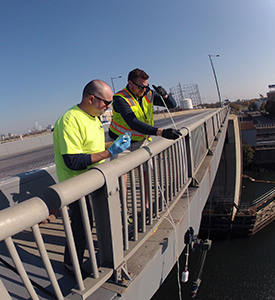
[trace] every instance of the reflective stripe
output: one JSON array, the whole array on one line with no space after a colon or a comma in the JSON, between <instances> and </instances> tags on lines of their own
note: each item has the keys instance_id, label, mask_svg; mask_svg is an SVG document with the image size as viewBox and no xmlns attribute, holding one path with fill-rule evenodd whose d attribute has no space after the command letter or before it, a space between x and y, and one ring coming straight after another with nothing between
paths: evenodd
<instances>
[{"instance_id":1,"label":"reflective stripe","mask_svg":"<svg viewBox=\"0 0 275 300\"><path fill-rule=\"evenodd\" d=\"M147 96L145 94L144 98L146 99L147 103L151 103ZM150 93L152 93L151 90ZM153 99L153 97L150 98ZM152 96L152 95L151 94L151 96Z\"/></svg>"},{"instance_id":2,"label":"reflective stripe","mask_svg":"<svg viewBox=\"0 0 275 300\"><path fill-rule=\"evenodd\" d=\"M118 124L114 121L113 120L110 126L111 127L117 131L117 135L121 135L126 133L127 132L131 132L131 136L146 137L146 135L140 133L129 128L124 127Z\"/></svg>"},{"instance_id":3,"label":"reflective stripe","mask_svg":"<svg viewBox=\"0 0 275 300\"><path fill-rule=\"evenodd\" d=\"M153 126L152 108L152 104L153 100L152 93L151 91L145 95L142 99L142 103L143 109L141 107L139 103L135 97L125 87L124 89L115 94L114 96L118 96L124 99L128 104L137 118L137 119L146 124ZM120 114L120 113L113 110L113 116L112 121L110 126L110 130L118 136L124 134L128 131L132 132L131 133L131 139L135 141L139 141L143 140L147 138L147 139L151 140L147 135L136 131L130 128Z\"/></svg>"},{"instance_id":4,"label":"reflective stripe","mask_svg":"<svg viewBox=\"0 0 275 300\"><path fill-rule=\"evenodd\" d=\"M129 106L136 106L136 105L130 93L125 89L123 89L123 90L119 92L116 94L114 95L117 96L117 95L122 97L123 98L128 102Z\"/></svg>"},{"instance_id":5,"label":"reflective stripe","mask_svg":"<svg viewBox=\"0 0 275 300\"><path fill-rule=\"evenodd\" d=\"M115 94L114 96L120 96L126 100L130 106L136 106L136 104L133 98L133 97L125 87L123 90ZM151 104L153 99L152 95L152 91L150 91L149 94L150 95L150 99L146 96L148 95L143 96L143 98L145 98L147 103L150 104Z\"/></svg>"}]
</instances>

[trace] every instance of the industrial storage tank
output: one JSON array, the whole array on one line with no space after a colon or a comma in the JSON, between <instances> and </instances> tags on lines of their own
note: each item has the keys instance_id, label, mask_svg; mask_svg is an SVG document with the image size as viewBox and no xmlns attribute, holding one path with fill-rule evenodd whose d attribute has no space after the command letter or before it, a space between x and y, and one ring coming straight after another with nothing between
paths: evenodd
<instances>
[{"instance_id":1,"label":"industrial storage tank","mask_svg":"<svg viewBox=\"0 0 275 300\"><path fill-rule=\"evenodd\" d=\"M182 109L187 110L193 109L192 100L190 98L186 98L182 100L181 99L180 104Z\"/></svg>"}]
</instances>

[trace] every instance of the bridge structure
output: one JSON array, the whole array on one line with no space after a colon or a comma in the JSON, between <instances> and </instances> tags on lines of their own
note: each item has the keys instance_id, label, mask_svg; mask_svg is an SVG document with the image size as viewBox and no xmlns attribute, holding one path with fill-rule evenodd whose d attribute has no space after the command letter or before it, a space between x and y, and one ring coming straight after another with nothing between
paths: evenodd
<instances>
[{"instance_id":1,"label":"bridge structure","mask_svg":"<svg viewBox=\"0 0 275 300\"><path fill-rule=\"evenodd\" d=\"M60 183L57 182L55 166L21 175L9 180L0 182L0 199L2 203L0 213L0 289L1 299L85 299L94 300L125 299L150 299L164 281L185 248L184 235L191 226L196 236L199 231L202 212L206 203L215 199L231 199L233 207L238 205L241 184L240 137L237 119L231 116L228 107L203 112L200 116L182 124L177 124L183 136L175 141L161 139L118 159L100 164L85 173ZM77 258L73 235L71 230L68 206L75 201L79 202L87 244L83 268L91 275L83 277ZM68 244L73 263L74 276L66 274L63 269L63 254L65 242ZM92 202L94 221L92 232L86 204L87 199ZM53 222L42 224L53 211L61 213ZM146 209L146 195L150 203ZM3 208L3 203L9 203L8 208Z\"/></svg>"}]
</instances>

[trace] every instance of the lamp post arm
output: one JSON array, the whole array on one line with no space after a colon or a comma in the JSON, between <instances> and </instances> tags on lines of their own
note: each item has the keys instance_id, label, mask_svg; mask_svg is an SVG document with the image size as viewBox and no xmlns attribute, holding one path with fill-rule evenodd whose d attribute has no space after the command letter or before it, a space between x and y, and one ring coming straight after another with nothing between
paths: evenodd
<instances>
[{"instance_id":1,"label":"lamp post arm","mask_svg":"<svg viewBox=\"0 0 275 300\"><path fill-rule=\"evenodd\" d=\"M113 92L115 95L115 89L113 79L112 77L111 79Z\"/></svg>"},{"instance_id":2,"label":"lamp post arm","mask_svg":"<svg viewBox=\"0 0 275 300\"><path fill-rule=\"evenodd\" d=\"M115 77L111 77L112 87L114 95L115 93L115 88L113 80L118 78L122 78L122 76L119 76Z\"/></svg>"}]
</instances>

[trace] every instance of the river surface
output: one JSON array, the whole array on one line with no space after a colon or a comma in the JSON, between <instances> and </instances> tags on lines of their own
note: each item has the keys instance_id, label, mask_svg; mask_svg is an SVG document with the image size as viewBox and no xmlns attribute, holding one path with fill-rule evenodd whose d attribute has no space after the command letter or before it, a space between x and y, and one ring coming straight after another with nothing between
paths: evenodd
<instances>
[{"instance_id":1,"label":"river surface","mask_svg":"<svg viewBox=\"0 0 275 300\"><path fill-rule=\"evenodd\" d=\"M202 279L197 296L193 299L202 300L275 300L275 222L273 222L253 236L244 238L219 241L212 241L212 245L207 255L202 275ZM243 179L242 201L250 202L259 196L275 186L275 172L264 173L246 172L244 173L258 180L265 180L274 181L274 183L265 183ZM180 299L177 277L177 267L175 266L167 278L165 282L151 300L173 300ZM200 251L196 250L190 255L189 266L189 280L186 284L181 282L181 291L182 299L190 299L190 292L196 269ZM183 253L180 258L180 278L185 265L185 254Z\"/></svg>"}]
</instances>

